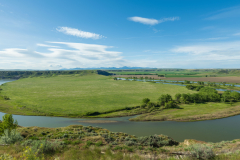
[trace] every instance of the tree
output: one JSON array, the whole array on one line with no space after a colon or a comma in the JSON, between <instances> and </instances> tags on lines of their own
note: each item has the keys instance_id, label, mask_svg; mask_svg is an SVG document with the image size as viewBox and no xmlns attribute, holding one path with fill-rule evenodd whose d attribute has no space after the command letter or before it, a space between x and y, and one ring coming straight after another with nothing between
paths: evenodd
<instances>
[{"instance_id":1,"label":"tree","mask_svg":"<svg viewBox=\"0 0 240 160\"><path fill-rule=\"evenodd\" d=\"M179 94L178 92L175 96L176 101L178 101L179 103L181 96L180 92Z\"/></svg>"},{"instance_id":2,"label":"tree","mask_svg":"<svg viewBox=\"0 0 240 160\"><path fill-rule=\"evenodd\" d=\"M145 98L141 101L145 104L147 104L151 101L150 100L149 98Z\"/></svg>"},{"instance_id":3,"label":"tree","mask_svg":"<svg viewBox=\"0 0 240 160\"><path fill-rule=\"evenodd\" d=\"M229 91L225 91L222 95L222 97L223 97L225 101L230 101L232 99L231 95L231 91L227 90Z\"/></svg>"},{"instance_id":4,"label":"tree","mask_svg":"<svg viewBox=\"0 0 240 160\"><path fill-rule=\"evenodd\" d=\"M239 93L235 91L233 92L231 92L230 95L233 100L236 101L240 100L240 93Z\"/></svg>"},{"instance_id":5,"label":"tree","mask_svg":"<svg viewBox=\"0 0 240 160\"><path fill-rule=\"evenodd\" d=\"M163 95L165 94L162 95L158 98L160 105L166 105L164 104L170 101L172 101L172 99L171 95L167 94Z\"/></svg>"},{"instance_id":6,"label":"tree","mask_svg":"<svg viewBox=\"0 0 240 160\"><path fill-rule=\"evenodd\" d=\"M2 118L2 122L0 124L0 134L2 135L4 132L4 130L8 129L9 132L11 132L11 130L16 129L18 125L18 123L16 119L15 122L12 116L12 114L5 114Z\"/></svg>"}]
</instances>

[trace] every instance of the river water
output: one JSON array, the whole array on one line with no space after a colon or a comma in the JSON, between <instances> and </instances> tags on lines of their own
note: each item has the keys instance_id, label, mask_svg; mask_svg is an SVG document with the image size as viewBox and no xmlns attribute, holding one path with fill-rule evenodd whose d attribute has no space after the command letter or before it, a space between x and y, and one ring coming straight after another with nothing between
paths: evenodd
<instances>
[{"instance_id":1,"label":"river water","mask_svg":"<svg viewBox=\"0 0 240 160\"><path fill-rule=\"evenodd\" d=\"M128 119L135 116L128 117L106 118L94 118L94 120L102 120L117 121L114 123L86 123L80 121L86 120L90 120L92 119L74 118L53 117L39 116L31 116L13 115L14 119L18 120L19 125L27 127L28 126L51 127L62 127L75 124L78 124L86 126L96 126L100 127L105 128L113 132L122 132L138 136L146 136L156 134L162 134L167 135L180 142L186 139L195 139L210 142L217 142L221 141L226 140L240 139L240 126L239 128L240 120L240 115L221 119L204 121L192 122L176 122L172 121L154 122L139 122L129 121ZM12 81L13 80L0 80L0 84ZM0 118L6 113L0 113Z\"/></svg>"}]
</instances>

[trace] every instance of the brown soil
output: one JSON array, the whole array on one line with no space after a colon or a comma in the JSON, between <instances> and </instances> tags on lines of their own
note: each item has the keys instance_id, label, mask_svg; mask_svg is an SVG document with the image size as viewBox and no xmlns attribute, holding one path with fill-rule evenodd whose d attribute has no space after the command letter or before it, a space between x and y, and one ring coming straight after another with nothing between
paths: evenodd
<instances>
[{"instance_id":1,"label":"brown soil","mask_svg":"<svg viewBox=\"0 0 240 160\"><path fill-rule=\"evenodd\" d=\"M171 78L166 78L163 80L172 80L181 81L185 80L192 81L203 81L208 82L206 81L215 82L220 82L235 83L240 83L240 77L173 77Z\"/></svg>"}]
</instances>

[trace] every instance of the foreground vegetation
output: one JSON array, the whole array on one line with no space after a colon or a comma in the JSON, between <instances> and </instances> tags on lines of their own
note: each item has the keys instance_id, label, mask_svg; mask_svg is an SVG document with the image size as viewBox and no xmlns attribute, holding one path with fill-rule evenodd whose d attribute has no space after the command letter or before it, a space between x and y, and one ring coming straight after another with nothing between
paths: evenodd
<instances>
[{"instance_id":1,"label":"foreground vegetation","mask_svg":"<svg viewBox=\"0 0 240 160\"><path fill-rule=\"evenodd\" d=\"M16 121L13 120L12 115L7 114L3 116L3 120L0 124L1 129L5 126L4 132L0 132L0 159L9 160L17 159L24 160L41 160L45 159L50 160L80 160L111 159L115 160L156 159L154 160L163 159L173 159L171 160L180 159L227 159L236 159L240 158L240 140L226 141L215 143L210 143L194 140L186 140L183 142L178 142L167 136L163 135L155 135L143 137L138 137L120 132L111 132L105 129L97 127L77 125L67 126L69 127L53 128L31 127L24 127L18 126Z\"/></svg>"}]
</instances>

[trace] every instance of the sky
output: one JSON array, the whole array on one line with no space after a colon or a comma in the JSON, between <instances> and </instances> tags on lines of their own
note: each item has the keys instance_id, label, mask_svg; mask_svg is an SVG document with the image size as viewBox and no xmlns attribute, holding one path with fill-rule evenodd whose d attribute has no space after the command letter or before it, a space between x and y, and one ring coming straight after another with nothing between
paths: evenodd
<instances>
[{"instance_id":1,"label":"sky","mask_svg":"<svg viewBox=\"0 0 240 160\"><path fill-rule=\"evenodd\" d=\"M0 0L0 69L44 69L55 70L67 68L88 68L111 67L121 67L125 66L132 67L169 68L202 69L200 68L240 68L240 0L234 0L149 0L58 0L43 0L39 1L27 0Z\"/></svg>"}]
</instances>

